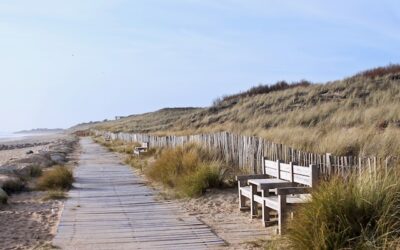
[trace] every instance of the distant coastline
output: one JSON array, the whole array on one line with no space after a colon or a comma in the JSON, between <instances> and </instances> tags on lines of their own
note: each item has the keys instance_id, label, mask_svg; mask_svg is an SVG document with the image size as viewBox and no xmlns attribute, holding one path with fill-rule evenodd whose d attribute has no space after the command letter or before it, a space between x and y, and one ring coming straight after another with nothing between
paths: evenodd
<instances>
[{"instance_id":1,"label":"distant coastline","mask_svg":"<svg viewBox=\"0 0 400 250\"><path fill-rule=\"evenodd\" d=\"M55 133L59 133L64 132L64 129L58 128L53 129L41 128L36 128L38 129L25 130L14 132L14 134L40 134Z\"/></svg>"}]
</instances>

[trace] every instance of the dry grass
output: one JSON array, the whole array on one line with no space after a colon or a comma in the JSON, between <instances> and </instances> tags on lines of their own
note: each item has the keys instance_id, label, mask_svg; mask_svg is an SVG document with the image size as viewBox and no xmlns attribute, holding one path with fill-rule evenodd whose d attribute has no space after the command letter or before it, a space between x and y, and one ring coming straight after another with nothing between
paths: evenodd
<instances>
[{"instance_id":1,"label":"dry grass","mask_svg":"<svg viewBox=\"0 0 400 250\"><path fill-rule=\"evenodd\" d=\"M45 202L47 200L62 200L68 198L68 197L65 191L61 190L49 190L44 198Z\"/></svg>"},{"instance_id":2,"label":"dry grass","mask_svg":"<svg viewBox=\"0 0 400 250\"><path fill-rule=\"evenodd\" d=\"M135 142L129 143L116 140L111 141L107 141L102 137L95 137L93 138L95 142L100 144L108 148L110 151L115 152L126 154L133 154L134 147L139 146L140 146L140 144Z\"/></svg>"},{"instance_id":3,"label":"dry grass","mask_svg":"<svg viewBox=\"0 0 400 250\"><path fill-rule=\"evenodd\" d=\"M200 196L209 188L218 188L224 186L230 186L234 181L235 170L227 166L223 161L221 156L212 151L206 149L195 144L188 144L183 147L158 149L150 148L146 153L142 153L139 157L133 155L123 150L121 152L127 154L124 162L139 170L152 180L165 186L173 190L175 195L179 197L185 196L192 197ZM112 141L105 143L99 138L95 140L101 143L110 149L117 147L120 148L131 144L125 144L121 141Z\"/></svg>"},{"instance_id":4,"label":"dry grass","mask_svg":"<svg viewBox=\"0 0 400 250\"><path fill-rule=\"evenodd\" d=\"M213 107L201 109L170 109L134 116L117 121L98 124L96 128L117 132L121 131L132 132L147 132L159 135L179 135L227 131L239 134L260 136L277 143L282 143L306 151L318 153L330 152L336 155L359 155L385 157L391 155L400 155L400 74L396 69L400 66L390 67L373 70L339 81L323 84L305 84L288 88L279 88L271 92L260 87L246 92L219 100Z\"/></svg>"},{"instance_id":5,"label":"dry grass","mask_svg":"<svg viewBox=\"0 0 400 250\"><path fill-rule=\"evenodd\" d=\"M74 180L74 178L71 170L64 166L56 166L51 169L43 173L43 174L37 181L37 188L40 190L67 190L71 188Z\"/></svg>"},{"instance_id":6,"label":"dry grass","mask_svg":"<svg viewBox=\"0 0 400 250\"><path fill-rule=\"evenodd\" d=\"M208 188L217 188L222 187L227 176L225 171L227 168L220 156L204 148L194 144L189 144L182 147L178 147L173 149L169 148L164 149L156 159L154 163L145 171L146 175L150 177L153 180L161 183L168 187L173 189L182 196L186 196L193 197L202 195Z\"/></svg>"},{"instance_id":7,"label":"dry grass","mask_svg":"<svg viewBox=\"0 0 400 250\"><path fill-rule=\"evenodd\" d=\"M115 121L110 121L94 124L97 128L102 129L108 129L112 127L112 131L119 131L134 132L147 133L157 131L165 131L173 128L176 122L182 117L197 111L200 108L166 108L153 113L149 113L138 115L134 115Z\"/></svg>"},{"instance_id":8,"label":"dry grass","mask_svg":"<svg viewBox=\"0 0 400 250\"><path fill-rule=\"evenodd\" d=\"M329 182L323 183L313 194L313 198L311 202L302 206L297 212L294 219L289 224L287 239L293 249L398 249L400 241L400 183L398 182L399 174L397 170L391 173L380 177L376 180L372 180L367 176L363 176L362 178L354 177L346 181L340 178L333 179Z\"/></svg>"}]
</instances>

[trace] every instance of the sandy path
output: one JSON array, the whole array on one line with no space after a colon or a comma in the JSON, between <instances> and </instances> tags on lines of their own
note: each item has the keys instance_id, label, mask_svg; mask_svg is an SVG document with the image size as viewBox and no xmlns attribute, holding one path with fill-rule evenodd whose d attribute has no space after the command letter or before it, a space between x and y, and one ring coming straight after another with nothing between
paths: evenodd
<instances>
[{"instance_id":1,"label":"sandy path","mask_svg":"<svg viewBox=\"0 0 400 250\"><path fill-rule=\"evenodd\" d=\"M193 216L187 214L175 203L156 200L156 192L145 185L142 179L134 174L128 166L121 164L117 155L96 144L91 139L85 138L81 140L82 153L79 164L75 171L76 182L73 189L68 193L70 198L66 201L60 224L53 244L64 249L202 249L220 246L225 243L214 234L210 228Z\"/></svg>"}]
</instances>

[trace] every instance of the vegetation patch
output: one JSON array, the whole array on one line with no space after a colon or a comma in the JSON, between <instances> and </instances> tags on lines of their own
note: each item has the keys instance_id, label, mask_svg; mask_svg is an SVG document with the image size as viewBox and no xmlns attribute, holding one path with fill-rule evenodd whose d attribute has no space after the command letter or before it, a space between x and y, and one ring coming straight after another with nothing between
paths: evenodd
<instances>
[{"instance_id":1,"label":"vegetation patch","mask_svg":"<svg viewBox=\"0 0 400 250\"><path fill-rule=\"evenodd\" d=\"M117 152L128 154L124 161L124 163L133 167L139 170L152 180L162 184L167 187L173 189L178 196L196 197L202 195L207 189L233 186L235 182L234 177L237 171L232 168L227 166L222 156L213 151L207 149L196 144L188 144L184 146L173 148L163 148L159 149L153 148L149 148L147 152L143 152L138 156L133 154L126 150L121 150ZM93 139L113 151L117 151L116 149L134 148L138 144L126 143L117 140L111 141L106 141L100 137Z\"/></svg>"},{"instance_id":2,"label":"vegetation patch","mask_svg":"<svg viewBox=\"0 0 400 250\"><path fill-rule=\"evenodd\" d=\"M167 148L162 151L155 161L145 172L150 178L163 184L168 187L176 190L178 194L184 196L195 197L200 195L210 188L217 188L223 186L225 182L226 176L224 169L227 169L221 158L216 154L197 145L193 144L189 144L182 147L171 148Z\"/></svg>"},{"instance_id":3,"label":"vegetation patch","mask_svg":"<svg viewBox=\"0 0 400 250\"><path fill-rule=\"evenodd\" d=\"M399 172L393 172L375 180L365 176L365 178L353 177L345 181L339 178L335 178L329 182L322 183L320 187L312 194L313 198L311 202L299 208L294 219L288 225L288 233L287 238L291 246L295 249L398 249L400 245L400 184L398 180L400 176Z\"/></svg>"},{"instance_id":4,"label":"vegetation patch","mask_svg":"<svg viewBox=\"0 0 400 250\"><path fill-rule=\"evenodd\" d=\"M391 156L398 156L400 152L400 107L399 103L400 93L400 65L390 65L362 72L352 77L323 84L312 84L302 81L291 84L284 82L279 82L275 84L256 86L240 93L217 99L211 107L200 109L166 109L146 114L130 116L119 120L93 124L93 128L112 132L145 133L151 133L157 135L183 135L209 133L225 131L242 135L257 136L273 142L283 144L304 151L322 154L330 152L334 155L373 156L384 159Z\"/></svg>"},{"instance_id":5,"label":"vegetation patch","mask_svg":"<svg viewBox=\"0 0 400 250\"><path fill-rule=\"evenodd\" d=\"M71 188L74 180L73 174L71 170L64 166L57 166L43 173L43 175L38 179L37 184L37 188L40 190L67 190Z\"/></svg>"},{"instance_id":6,"label":"vegetation patch","mask_svg":"<svg viewBox=\"0 0 400 250\"><path fill-rule=\"evenodd\" d=\"M10 179L3 183L2 189L9 195L13 194L14 193L18 193L24 191L26 187L25 186L25 182L19 178L15 178L17 179Z\"/></svg>"},{"instance_id":7,"label":"vegetation patch","mask_svg":"<svg viewBox=\"0 0 400 250\"><path fill-rule=\"evenodd\" d=\"M128 143L118 140L107 141L103 139L105 138L100 137L96 137L95 136L94 141L108 148L110 151L115 152L126 154L133 154L134 147L139 146L141 145L137 143Z\"/></svg>"},{"instance_id":8,"label":"vegetation patch","mask_svg":"<svg viewBox=\"0 0 400 250\"><path fill-rule=\"evenodd\" d=\"M68 197L66 193L64 192L66 191L60 190L49 190L44 198L44 200L59 200L66 199Z\"/></svg>"},{"instance_id":9,"label":"vegetation patch","mask_svg":"<svg viewBox=\"0 0 400 250\"><path fill-rule=\"evenodd\" d=\"M33 165L29 167L29 174L28 172L29 177L34 178L40 177L43 173L43 171L41 167L37 165Z\"/></svg>"}]
</instances>

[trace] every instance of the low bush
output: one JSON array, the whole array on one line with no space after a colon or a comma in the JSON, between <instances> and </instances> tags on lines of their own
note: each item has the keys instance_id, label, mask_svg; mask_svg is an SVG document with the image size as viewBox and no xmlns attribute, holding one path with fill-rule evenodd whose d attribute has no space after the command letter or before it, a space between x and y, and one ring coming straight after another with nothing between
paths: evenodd
<instances>
[{"instance_id":1,"label":"low bush","mask_svg":"<svg viewBox=\"0 0 400 250\"><path fill-rule=\"evenodd\" d=\"M400 246L400 181L398 183L399 173L392 173L376 180L367 178L352 177L346 181L336 178L328 182L322 184L313 194L313 198L311 202L301 207L297 212L294 220L289 223L287 237L291 246L295 249L398 249Z\"/></svg>"},{"instance_id":2,"label":"low bush","mask_svg":"<svg viewBox=\"0 0 400 250\"><path fill-rule=\"evenodd\" d=\"M179 194L192 197L201 195L206 189L222 186L224 178L221 170L224 165L218 155L195 144L190 144L183 147L178 147L173 149L169 148L162 151L154 163L148 169L146 173L150 178L176 190Z\"/></svg>"},{"instance_id":3,"label":"low bush","mask_svg":"<svg viewBox=\"0 0 400 250\"><path fill-rule=\"evenodd\" d=\"M57 166L53 168L52 169L45 172L43 174L38 180L37 184L37 188L41 190L67 190L71 188L74 180L74 178L71 170L64 166Z\"/></svg>"},{"instance_id":4,"label":"low bush","mask_svg":"<svg viewBox=\"0 0 400 250\"><path fill-rule=\"evenodd\" d=\"M12 180L7 180L7 181L3 183L2 189L9 195L14 193L18 193L24 191L25 189L25 182L20 179L10 179Z\"/></svg>"},{"instance_id":5,"label":"low bush","mask_svg":"<svg viewBox=\"0 0 400 250\"><path fill-rule=\"evenodd\" d=\"M222 186L223 182L221 178L219 167L217 163L208 165L203 163L193 172L188 174L182 178L182 181L178 182L177 186L182 194L189 197L196 197L201 195L209 188L218 188Z\"/></svg>"}]
</instances>

